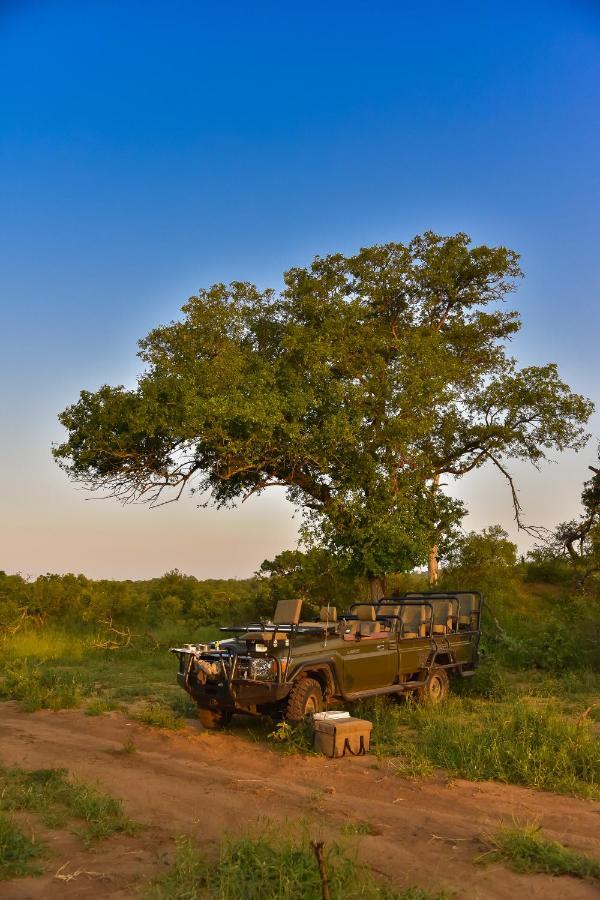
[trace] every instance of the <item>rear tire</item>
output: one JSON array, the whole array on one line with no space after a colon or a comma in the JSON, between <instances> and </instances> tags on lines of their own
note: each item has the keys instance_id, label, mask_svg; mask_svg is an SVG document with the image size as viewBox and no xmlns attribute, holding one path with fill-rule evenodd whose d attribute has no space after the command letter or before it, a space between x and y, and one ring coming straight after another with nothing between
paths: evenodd
<instances>
[{"instance_id":1,"label":"rear tire","mask_svg":"<svg viewBox=\"0 0 600 900\"><path fill-rule=\"evenodd\" d=\"M295 724L300 722L310 715L323 710L323 694L320 684L313 678L306 677L297 682L290 693L288 699L285 714L285 720L291 724Z\"/></svg>"},{"instance_id":2,"label":"rear tire","mask_svg":"<svg viewBox=\"0 0 600 900\"><path fill-rule=\"evenodd\" d=\"M417 702L423 705L436 705L442 702L448 696L449 688L449 679L446 670L434 668L430 673L424 685L415 691Z\"/></svg>"},{"instance_id":3,"label":"rear tire","mask_svg":"<svg viewBox=\"0 0 600 900\"><path fill-rule=\"evenodd\" d=\"M220 709L209 709L200 707L198 710L198 718L204 728L211 730L219 729L224 727L231 721L233 713Z\"/></svg>"}]
</instances>

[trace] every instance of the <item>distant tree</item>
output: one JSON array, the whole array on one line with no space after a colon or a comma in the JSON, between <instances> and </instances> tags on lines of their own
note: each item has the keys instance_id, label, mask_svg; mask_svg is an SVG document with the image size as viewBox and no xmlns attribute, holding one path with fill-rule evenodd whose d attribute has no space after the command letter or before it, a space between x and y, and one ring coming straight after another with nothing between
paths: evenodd
<instances>
[{"instance_id":1,"label":"distant tree","mask_svg":"<svg viewBox=\"0 0 600 900\"><path fill-rule=\"evenodd\" d=\"M300 598L304 601L304 615L317 614L321 607L328 604L346 609L356 596L359 588L358 581L340 566L338 560L325 549L313 548L306 552L295 550L284 551L271 560L265 560L261 565L257 575L267 579L273 601L295 597Z\"/></svg>"},{"instance_id":2,"label":"distant tree","mask_svg":"<svg viewBox=\"0 0 600 900\"><path fill-rule=\"evenodd\" d=\"M578 518L559 524L533 552L534 558L538 560L563 557L571 563L579 581L585 585L589 580L600 573L600 445L598 451L598 467L588 466L594 475L584 483L581 498L582 512Z\"/></svg>"},{"instance_id":3,"label":"distant tree","mask_svg":"<svg viewBox=\"0 0 600 900\"><path fill-rule=\"evenodd\" d=\"M507 532L499 525L493 525L478 532L472 531L457 538L444 562L442 585L455 589L457 584L481 590L487 598L495 599L504 595L514 587L517 573L517 545L509 539Z\"/></svg>"},{"instance_id":4,"label":"distant tree","mask_svg":"<svg viewBox=\"0 0 600 900\"><path fill-rule=\"evenodd\" d=\"M155 504L178 498L189 483L204 494L204 501L226 506L275 485L286 487L289 499L304 510L304 535L342 560L355 574L369 577L375 595L381 592L386 572L409 570L426 562L430 551L465 512L437 486L445 474L460 477L490 461L509 480L518 517L518 496L505 461L517 458L539 464L549 450L581 447L592 404L560 381L555 364L518 369L505 344L520 328L517 313L496 308L521 274L516 253L503 247L471 246L467 234L442 237L427 231L407 244L393 243L365 248L353 256L331 255L285 273L283 291L261 290L248 283L217 284L188 299L182 320L156 329L140 342L140 355L146 366L135 389L104 386L94 393L82 390L79 401L59 415L69 437L52 452L71 478L126 502L140 500Z\"/></svg>"}]
</instances>

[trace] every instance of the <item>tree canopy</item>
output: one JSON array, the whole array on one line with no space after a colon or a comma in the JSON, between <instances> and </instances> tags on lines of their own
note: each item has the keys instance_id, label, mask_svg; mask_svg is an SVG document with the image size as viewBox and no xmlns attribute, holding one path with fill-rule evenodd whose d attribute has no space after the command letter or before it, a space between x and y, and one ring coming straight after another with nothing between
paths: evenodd
<instances>
[{"instance_id":1,"label":"tree canopy","mask_svg":"<svg viewBox=\"0 0 600 900\"><path fill-rule=\"evenodd\" d=\"M332 254L285 273L283 290L261 290L249 283L216 284L197 293L183 307L183 319L152 330L139 344L145 369L134 389L104 386L95 392L81 391L80 400L58 416L69 437L52 452L71 477L126 502L142 500L154 505L180 496L187 485L203 494L204 501L226 506L274 485L285 486L289 499L305 512L304 527L318 543L346 561L355 572L372 577L410 569L427 559L427 550L462 517L462 506L435 488L440 475L460 476L490 461L508 478L507 460L518 459L538 464L550 451L582 447L592 404L562 382L553 363L519 369L506 346L520 326L518 314L500 305L521 274L516 253L504 247L473 246L465 233L446 237L427 232L408 243L392 243L364 248L354 255Z\"/></svg>"}]
</instances>

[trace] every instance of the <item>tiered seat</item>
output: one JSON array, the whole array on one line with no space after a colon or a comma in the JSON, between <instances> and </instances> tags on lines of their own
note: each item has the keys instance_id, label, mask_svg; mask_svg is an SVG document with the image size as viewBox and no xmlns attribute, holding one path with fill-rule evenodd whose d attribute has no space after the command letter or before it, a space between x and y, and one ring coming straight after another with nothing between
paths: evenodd
<instances>
[{"instance_id":1,"label":"tiered seat","mask_svg":"<svg viewBox=\"0 0 600 900\"><path fill-rule=\"evenodd\" d=\"M415 603L401 604L400 620L401 628L401 637L407 639L427 636L430 613L430 608L424 604Z\"/></svg>"},{"instance_id":2,"label":"tiered seat","mask_svg":"<svg viewBox=\"0 0 600 900\"><path fill-rule=\"evenodd\" d=\"M457 593L460 604L460 611L458 621L458 626L460 630L469 630L477 628L480 611L480 596L475 593Z\"/></svg>"},{"instance_id":3,"label":"tiered seat","mask_svg":"<svg viewBox=\"0 0 600 900\"><path fill-rule=\"evenodd\" d=\"M433 621L432 630L433 634L445 634L451 631L453 626L452 601L445 599L431 598L431 602L433 609Z\"/></svg>"}]
</instances>

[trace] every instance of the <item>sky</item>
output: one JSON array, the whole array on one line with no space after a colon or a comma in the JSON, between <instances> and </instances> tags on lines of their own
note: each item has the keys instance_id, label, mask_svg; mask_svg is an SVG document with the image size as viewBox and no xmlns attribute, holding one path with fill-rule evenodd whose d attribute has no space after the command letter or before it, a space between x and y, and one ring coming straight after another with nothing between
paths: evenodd
<instances>
[{"instance_id":1,"label":"sky","mask_svg":"<svg viewBox=\"0 0 600 900\"><path fill-rule=\"evenodd\" d=\"M136 344L153 326L176 319L181 304L201 286L236 279L278 288L284 269L309 263L313 256L388 241L405 241L427 228L445 234L466 230L477 243L508 246L520 252L526 277L510 301L522 314L523 328L512 348L522 365L555 362L571 387L600 403L600 4L590 0L484 3L466 0L300 3L100 0L0 0L0 569L29 576L47 572L83 572L91 577L143 578L176 568L199 577L244 577L281 550L295 546L298 521L281 491L268 492L231 511L200 509L192 496L156 510L92 499L70 482L51 459L51 445L64 437L56 417L59 410L104 383L133 385L140 370ZM590 420L591 441L581 454L564 453L541 470L514 465L526 521L549 526L577 514L580 490L600 437L600 416ZM484 469L449 487L470 509L464 527L476 529L498 522L526 549L528 540L515 532L508 489L497 473Z\"/></svg>"}]
</instances>

